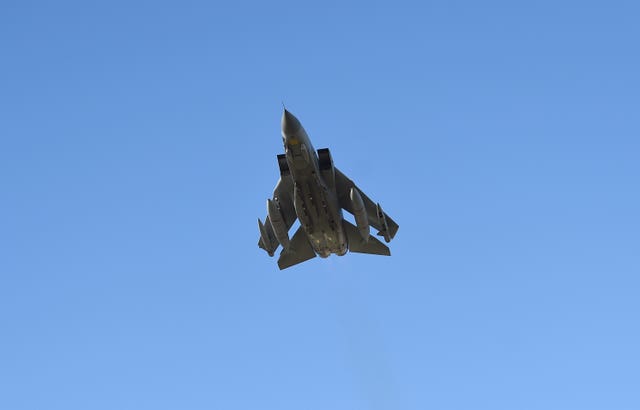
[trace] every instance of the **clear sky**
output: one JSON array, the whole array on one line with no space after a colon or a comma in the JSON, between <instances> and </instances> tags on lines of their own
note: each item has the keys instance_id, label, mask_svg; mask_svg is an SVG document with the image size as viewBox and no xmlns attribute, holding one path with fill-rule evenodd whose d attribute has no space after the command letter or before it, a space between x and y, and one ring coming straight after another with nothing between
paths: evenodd
<instances>
[{"instance_id":1,"label":"clear sky","mask_svg":"<svg viewBox=\"0 0 640 410\"><path fill-rule=\"evenodd\" d=\"M164 1L44 2L3 0L0 7L0 408L9 410L164 409L488 409L640 409L640 6L637 1L444 1L406 2ZM355 254L314 260L283 272L259 247L257 224L278 177L276 154L282 152L280 133L281 100L302 121L316 148L330 147L336 164L401 225L389 258Z\"/></svg>"}]
</instances>

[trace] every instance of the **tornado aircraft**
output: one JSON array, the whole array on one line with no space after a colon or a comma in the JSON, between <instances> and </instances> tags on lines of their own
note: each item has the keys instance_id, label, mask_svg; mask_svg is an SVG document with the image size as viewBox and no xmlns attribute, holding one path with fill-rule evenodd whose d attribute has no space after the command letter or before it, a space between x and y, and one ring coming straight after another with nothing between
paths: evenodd
<instances>
[{"instance_id":1,"label":"tornado aircraft","mask_svg":"<svg viewBox=\"0 0 640 410\"><path fill-rule=\"evenodd\" d=\"M345 255L347 251L390 256L390 249L376 238L370 235L370 226L378 230L377 235L383 237L387 243L394 237L399 227L382 209L379 203L375 203L355 185L353 181L335 167L329 149L315 150L306 132L297 118L285 109L281 121L282 135L285 153L277 155L280 176L271 199L267 199L267 215L265 223L258 219L260 235L258 245L272 257L279 246L283 247L278 260L279 269L284 269L318 256L325 258L332 254ZM353 214L356 226L343 218L343 210ZM300 220L300 226L290 239L289 231L296 220Z\"/></svg>"}]
</instances>

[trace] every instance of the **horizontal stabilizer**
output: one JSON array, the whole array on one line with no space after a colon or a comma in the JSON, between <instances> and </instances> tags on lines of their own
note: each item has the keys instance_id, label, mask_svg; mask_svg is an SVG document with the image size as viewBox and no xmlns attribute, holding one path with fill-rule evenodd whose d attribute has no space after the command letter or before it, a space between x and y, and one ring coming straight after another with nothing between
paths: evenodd
<instances>
[{"instance_id":1,"label":"horizontal stabilizer","mask_svg":"<svg viewBox=\"0 0 640 410\"><path fill-rule=\"evenodd\" d=\"M278 265L281 270L300 263L313 258L317 256L312 247L302 226L300 226L291 240L287 249L282 251L278 260Z\"/></svg>"},{"instance_id":2,"label":"horizontal stabilizer","mask_svg":"<svg viewBox=\"0 0 640 410\"><path fill-rule=\"evenodd\" d=\"M359 253L375 254L380 255L390 256L390 252L389 248L373 236L369 237L368 241L364 241L358 230L354 225L343 219L343 226L348 239L348 243L349 251Z\"/></svg>"}]
</instances>

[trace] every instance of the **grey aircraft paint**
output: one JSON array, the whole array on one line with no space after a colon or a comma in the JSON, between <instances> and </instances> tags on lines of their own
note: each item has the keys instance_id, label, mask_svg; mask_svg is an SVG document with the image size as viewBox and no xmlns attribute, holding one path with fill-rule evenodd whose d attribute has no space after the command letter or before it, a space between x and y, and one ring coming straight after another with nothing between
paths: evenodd
<instances>
[{"instance_id":1,"label":"grey aircraft paint","mask_svg":"<svg viewBox=\"0 0 640 410\"><path fill-rule=\"evenodd\" d=\"M285 153L277 156L280 172L280 178L274 190L272 199L267 199L267 217L264 224L258 219L260 235L258 245L272 257L279 245L283 247L277 264L281 270L318 256L325 258L332 254L345 255L347 251L383 255L390 255L389 248L369 233L370 226L378 230L378 235L390 242L398 230L398 225L384 212L379 204L374 202L366 195L347 177L335 167L328 148L315 150L306 132L297 118L285 109L282 118L281 126ZM343 218L343 209L354 215L356 226ZM301 225L290 239L288 231L297 219Z\"/></svg>"}]
</instances>

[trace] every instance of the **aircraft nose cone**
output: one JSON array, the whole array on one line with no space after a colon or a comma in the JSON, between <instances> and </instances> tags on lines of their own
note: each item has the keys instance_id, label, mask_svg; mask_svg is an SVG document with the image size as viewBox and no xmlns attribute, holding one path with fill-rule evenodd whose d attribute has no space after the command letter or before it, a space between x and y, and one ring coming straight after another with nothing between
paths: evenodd
<instances>
[{"instance_id":1,"label":"aircraft nose cone","mask_svg":"<svg viewBox=\"0 0 640 410\"><path fill-rule=\"evenodd\" d=\"M283 136L294 135L301 127L299 120L295 116L285 109L282 118L281 122L282 132Z\"/></svg>"}]
</instances>

